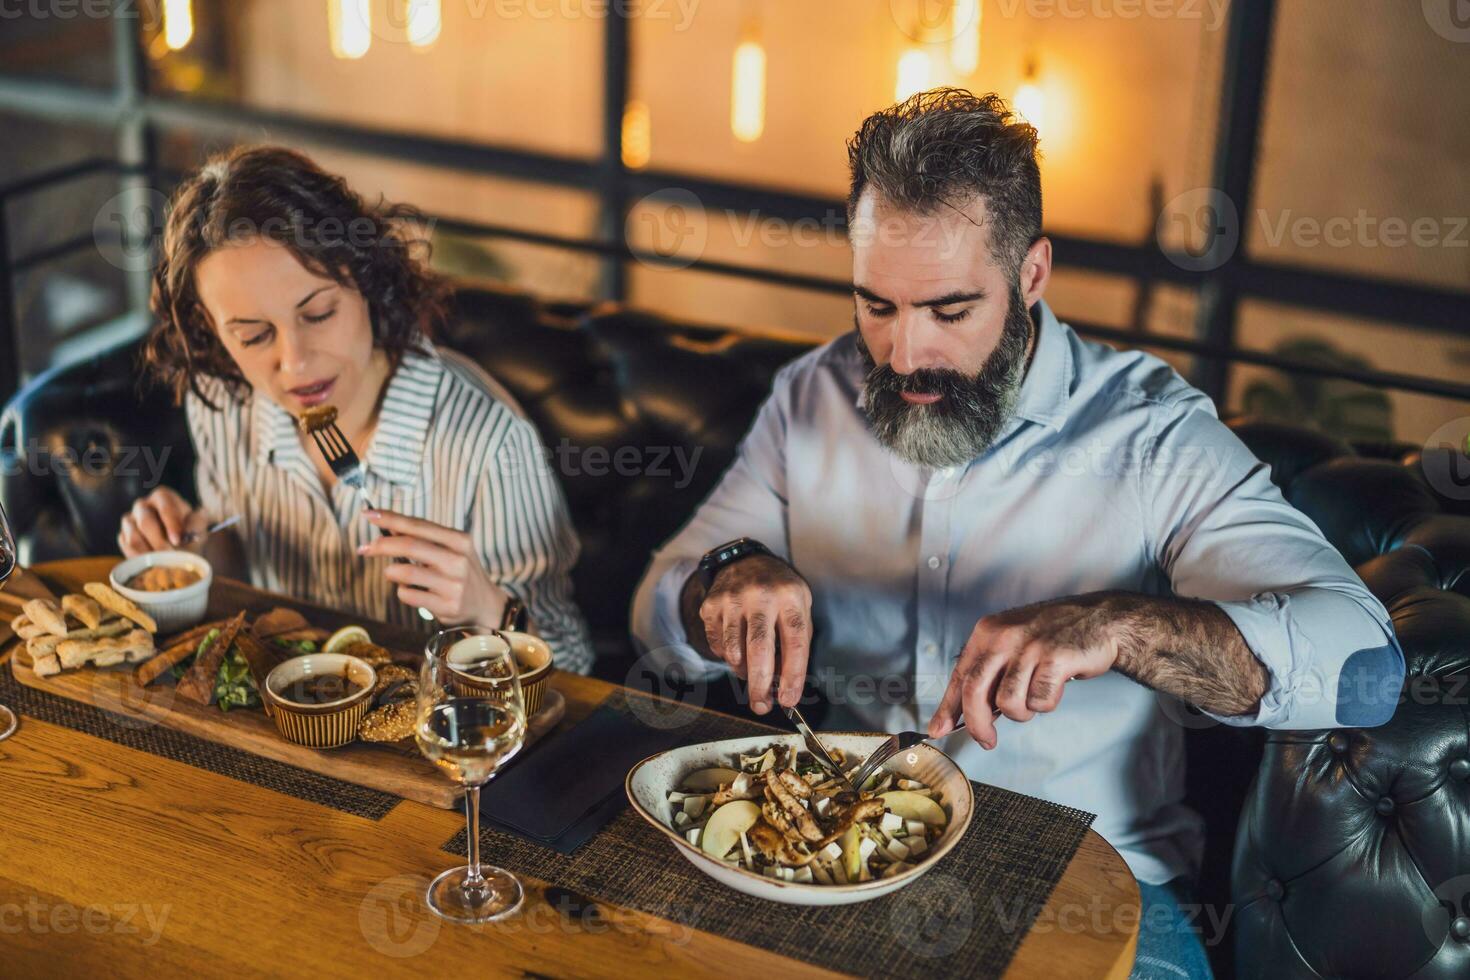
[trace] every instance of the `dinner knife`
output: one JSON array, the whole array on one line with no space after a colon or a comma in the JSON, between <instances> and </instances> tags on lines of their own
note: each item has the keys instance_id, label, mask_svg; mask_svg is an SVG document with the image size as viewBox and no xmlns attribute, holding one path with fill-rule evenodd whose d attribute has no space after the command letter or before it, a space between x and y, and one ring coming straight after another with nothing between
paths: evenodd
<instances>
[{"instance_id":1,"label":"dinner knife","mask_svg":"<svg viewBox=\"0 0 1470 980\"><path fill-rule=\"evenodd\" d=\"M851 792L856 793L856 789L847 775L826 750L796 707L781 707L792 722L803 739L806 746L817 762L829 773L846 785Z\"/></svg>"}]
</instances>

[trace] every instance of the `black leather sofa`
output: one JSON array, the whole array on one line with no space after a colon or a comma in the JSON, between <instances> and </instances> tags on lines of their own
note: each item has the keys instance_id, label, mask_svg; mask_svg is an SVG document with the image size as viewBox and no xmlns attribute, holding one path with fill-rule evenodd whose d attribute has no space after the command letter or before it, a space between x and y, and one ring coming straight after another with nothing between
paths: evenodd
<instances>
[{"instance_id":1,"label":"black leather sofa","mask_svg":"<svg viewBox=\"0 0 1470 980\"><path fill-rule=\"evenodd\" d=\"M1190 802L1206 815L1209 842L1201 892L1216 919L1229 915L1227 939L1211 950L1221 974L1254 977L1470 977L1470 711L1470 579L1470 492L1437 492L1416 446L1354 447L1305 429L1245 418L1231 425L1272 470L1290 501L1311 516L1389 607L1407 655L1410 675L1396 718L1381 728L1276 734L1226 728L1187 714ZM723 472L779 366L809 347L808 341L676 323L620 307L545 303L524 294L468 288L459 291L459 319L445 342L474 358L510 389L533 418L557 459L584 550L574 581L600 650L599 674L622 682L633 665L625 630L630 599L651 550L681 524ZM163 481L190 493L192 456L180 413L138 379L131 345L37 379L14 398L0 420L0 497L22 540L25 561L113 551L118 518L161 460ZM1470 465L1451 450L1433 450L1432 466Z\"/></svg>"}]
</instances>

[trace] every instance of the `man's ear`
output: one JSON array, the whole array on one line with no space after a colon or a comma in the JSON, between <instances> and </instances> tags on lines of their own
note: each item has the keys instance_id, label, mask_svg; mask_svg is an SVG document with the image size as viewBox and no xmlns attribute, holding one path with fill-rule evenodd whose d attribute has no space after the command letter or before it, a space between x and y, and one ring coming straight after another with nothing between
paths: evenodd
<instances>
[{"instance_id":1,"label":"man's ear","mask_svg":"<svg viewBox=\"0 0 1470 980\"><path fill-rule=\"evenodd\" d=\"M1052 266L1052 250L1050 240L1041 236L1028 250L1021 266L1019 282L1026 306L1029 308L1042 298L1049 280Z\"/></svg>"}]
</instances>

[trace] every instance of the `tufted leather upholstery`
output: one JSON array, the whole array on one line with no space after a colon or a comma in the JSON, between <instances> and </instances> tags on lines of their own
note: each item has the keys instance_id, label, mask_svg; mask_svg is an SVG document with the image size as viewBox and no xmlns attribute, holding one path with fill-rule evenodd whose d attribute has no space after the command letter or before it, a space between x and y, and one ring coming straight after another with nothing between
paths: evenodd
<instances>
[{"instance_id":1,"label":"tufted leather upholstery","mask_svg":"<svg viewBox=\"0 0 1470 980\"><path fill-rule=\"evenodd\" d=\"M1202 897L1222 911L1233 890L1236 967L1246 977L1470 977L1470 684L1470 572L1470 493L1439 494L1422 476L1425 467L1467 463L1434 449L1428 461L1409 446L1354 447L1302 428L1247 419L1231 425L1265 462L1291 502L1312 517L1389 607L1410 663L1408 693L1394 720L1378 729L1278 734L1208 725L1189 731L1189 801L1206 815L1208 837ZM543 303L523 294L464 288L459 294L460 317L444 342L477 360L513 393L538 425L558 467L584 547L574 584L612 678L622 681L627 662L626 621L630 596L652 550L684 521L724 471L779 366L808 348L810 342L678 324L622 308ZM0 421L0 498L15 522L26 562L111 549L119 514L142 489L143 476L113 478L109 471L134 444L170 449L164 481L188 492L192 455L180 415L155 391L136 392L132 347L39 378L16 396ZM47 448L93 449L90 464L60 469L37 464ZM1219 968L1228 968L1229 946L1212 950ZM1439 903L1436 889L1458 907L1453 920Z\"/></svg>"},{"instance_id":2,"label":"tufted leather upholstery","mask_svg":"<svg viewBox=\"0 0 1470 980\"><path fill-rule=\"evenodd\" d=\"M1237 432L1266 463L1289 501L1312 517L1388 608L1406 656L1408 679L1393 721L1376 729L1269 733L1253 791L1240 817L1234 858L1235 948L1240 976L1265 978L1366 977L1470 978L1470 655L1470 482L1462 482L1463 493L1439 493L1423 475L1427 469L1466 465L1446 449L1410 450L1382 446L1389 458L1366 458L1340 442L1278 424L1247 420L1234 423Z\"/></svg>"}]
</instances>

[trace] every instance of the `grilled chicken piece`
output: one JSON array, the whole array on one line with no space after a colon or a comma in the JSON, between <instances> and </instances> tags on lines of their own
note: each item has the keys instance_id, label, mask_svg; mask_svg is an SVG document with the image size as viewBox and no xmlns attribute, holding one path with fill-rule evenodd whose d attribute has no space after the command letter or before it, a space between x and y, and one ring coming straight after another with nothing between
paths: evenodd
<instances>
[{"instance_id":1,"label":"grilled chicken piece","mask_svg":"<svg viewBox=\"0 0 1470 980\"><path fill-rule=\"evenodd\" d=\"M777 773L769 772L766 776L766 795L784 814L800 839L812 842L820 840L823 835L815 821Z\"/></svg>"},{"instance_id":2,"label":"grilled chicken piece","mask_svg":"<svg viewBox=\"0 0 1470 980\"><path fill-rule=\"evenodd\" d=\"M759 820L747 832L747 839L770 861L792 866L805 866L815 857L815 853L806 853L784 837L780 831L764 820Z\"/></svg>"},{"instance_id":3,"label":"grilled chicken piece","mask_svg":"<svg viewBox=\"0 0 1470 980\"><path fill-rule=\"evenodd\" d=\"M793 796L801 800L811 799L812 794L811 785L793 771L788 769L778 772L777 777Z\"/></svg>"},{"instance_id":4,"label":"grilled chicken piece","mask_svg":"<svg viewBox=\"0 0 1470 980\"><path fill-rule=\"evenodd\" d=\"M836 810L834 829L824 837L814 843L814 848L818 850L841 837L853 823L881 818L886 806L881 799L870 798Z\"/></svg>"},{"instance_id":5,"label":"grilled chicken piece","mask_svg":"<svg viewBox=\"0 0 1470 980\"><path fill-rule=\"evenodd\" d=\"M752 800L760 798L764 785L764 778L746 773L740 773L728 787L724 787L714 794L711 803L714 808L737 799L747 799Z\"/></svg>"}]
</instances>

